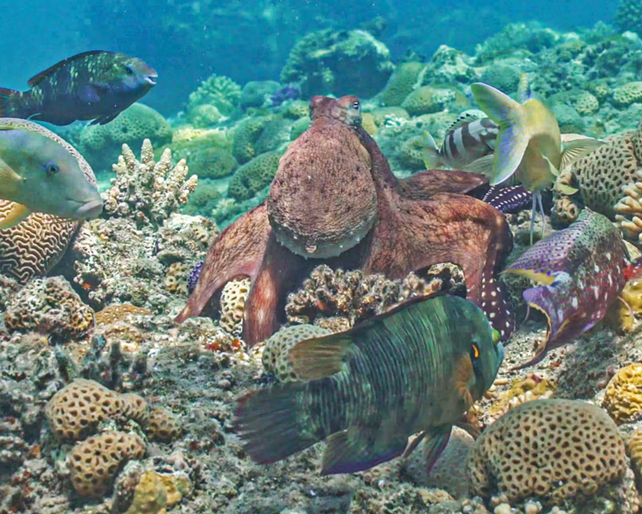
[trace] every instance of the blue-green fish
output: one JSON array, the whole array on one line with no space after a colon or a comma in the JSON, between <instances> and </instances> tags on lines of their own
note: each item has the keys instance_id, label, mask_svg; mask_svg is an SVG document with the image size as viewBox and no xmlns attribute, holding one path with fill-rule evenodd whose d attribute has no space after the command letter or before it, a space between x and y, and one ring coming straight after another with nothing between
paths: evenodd
<instances>
[{"instance_id":1,"label":"blue-green fish","mask_svg":"<svg viewBox=\"0 0 642 514\"><path fill-rule=\"evenodd\" d=\"M82 166L89 166L74 149L58 136L40 125L26 120L9 118L0 118L0 199L15 202L11 210L0 223L0 229L6 229L16 225L32 212L39 212L74 219L96 218L102 211L103 201L94 184L90 183Z\"/></svg>"},{"instance_id":2,"label":"blue-green fish","mask_svg":"<svg viewBox=\"0 0 642 514\"><path fill-rule=\"evenodd\" d=\"M326 439L327 445L323 458L322 475L357 472L411 452L422 438L426 438L431 450L428 467L434 463L447 443L452 426L460 421L463 413L491 387L503 358L503 347L482 311L469 301L455 296L441 295L408 302L383 315L374 318L346 332L302 341L292 348L289 354L295 373L305 381L279 384L249 393L240 399L236 415L236 427L250 456L258 463L265 464L281 460ZM419 432L423 433L408 446L408 437Z\"/></svg>"},{"instance_id":3,"label":"blue-green fish","mask_svg":"<svg viewBox=\"0 0 642 514\"><path fill-rule=\"evenodd\" d=\"M554 114L544 103L530 96L523 76L520 91L522 103L517 102L497 89L482 83L471 84L471 90L478 105L499 127L493 155L490 183L492 187L513 177L529 191L533 193L532 201L531 242L537 202L543 218L541 191L552 187L560 170L580 158L585 156L603 143L591 138L582 138L574 139L563 144L558 122Z\"/></svg>"},{"instance_id":4,"label":"blue-green fish","mask_svg":"<svg viewBox=\"0 0 642 514\"><path fill-rule=\"evenodd\" d=\"M77 120L91 120L95 123L105 124L114 119L117 115L143 96L156 84L157 72L141 59L118 53L103 51L88 51L73 56L61 61L31 78L27 83L32 89L22 92L0 88L0 116L46 121L58 125L66 125Z\"/></svg>"}]
</instances>

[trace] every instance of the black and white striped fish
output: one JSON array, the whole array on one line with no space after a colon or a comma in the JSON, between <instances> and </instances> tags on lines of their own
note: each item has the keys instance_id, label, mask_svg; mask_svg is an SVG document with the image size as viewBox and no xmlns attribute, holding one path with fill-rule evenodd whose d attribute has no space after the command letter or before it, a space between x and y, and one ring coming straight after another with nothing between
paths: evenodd
<instances>
[{"instance_id":1,"label":"black and white striped fish","mask_svg":"<svg viewBox=\"0 0 642 514\"><path fill-rule=\"evenodd\" d=\"M435 141L429 133L425 132L425 146L423 154L423 159L427 169L432 169L444 166L459 169L469 169L470 164L480 159L493 154L495 146L495 142L498 132L498 125L480 111L470 110L461 114L447 130L441 148L437 148Z\"/></svg>"}]
</instances>

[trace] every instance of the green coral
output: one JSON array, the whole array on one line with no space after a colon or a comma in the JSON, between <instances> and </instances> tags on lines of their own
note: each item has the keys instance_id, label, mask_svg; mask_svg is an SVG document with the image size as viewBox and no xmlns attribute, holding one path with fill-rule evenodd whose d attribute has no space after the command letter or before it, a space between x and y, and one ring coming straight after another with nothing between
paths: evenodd
<instances>
[{"instance_id":1,"label":"green coral","mask_svg":"<svg viewBox=\"0 0 642 514\"><path fill-rule=\"evenodd\" d=\"M136 103L124 111L111 122L104 125L90 125L80 134L80 151L95 170L110 170L112 164L116 162L122 150L122 145L126 143L133 147L140 147L145 139L149 139L153 146L160 147L172 140L172 130L166 119L160 113L145 105Z\"/></svg>"},{"instance_id":2,"label":"green coral","mask_svg":"<svg viewBox=\"0 0 642 514\"><path fill-rule=\"evenodd\" d=\"M426 72L423 76L422 84L426 85L439 83L444 84L455 84L459 83L468 84L478 79L479 77L478 73L471 63L472 59L463 52L450 47L446 45L441 45L437 50L427 65Z\"/></svg>"},{"instance_id":3,"label":"green coral","mask_svg":"<svg viewBox=\"0 0 642 514\"><path fill-rule=\"evenodd\" d=\"M375 124L379 127L384 126L388 122L394 122L400 120L409 120L410 118L408 111L400 107L384 107L382 108L374 109L371 113L374 119Z\"/></svg>"},{"instance_id":4,"label":"green coral","mask_svg":"<svg viewBox=\"0 0 642 514\"><path fill-rule=\"evenodd\" d=\"M294 122L291 129L290 140L293 141L306 131L310 126L311 122L310 118L301 118Z\"/></svg>"},{"instance_id":5,"label":"green coral","mask_svg":"<svg viewBox=\"0 0 642 514\"><path fill-rule=\"evenodd\" d=\"M368 32L361 30L335 31L330 28L310 33L298 41L291 51L285 66L281 72L281 83L296 82L300 84L302 96L307 98L320 94L344 95L348 91L362 98L369 98L375 95L384 87L394 68L388 48Z\"/></svg>"},{"instance_id":6,"label":"green coral","mask_svg":"<svg viewBox=\"0 0 642 514\"><path fill-rule=\"evenodd\" d=\"M266 101L280 86L278 82L269 80L264 81L251 81L246 83L243 87L241 92L240 103L241 108L245 110L250 107L260 108Z\"/></svg>"},{"instance_id":7,"label":"green coral","mask_svg":"<svg viewBox=\"0 0 642 514\"><path fill-rule=\"evenodd\" d=\"M504 64L492 64L485 69L481 77L481 82L485 83L494 87L505 93L509 94L515 92L518 87L520 79L520 72L512 66Z\"/></svg>"},{"instance_id":8,"label":"green coral","mask_svg":"<svg viewBox=\"0 0 642 514\"><path fill-rule=\"evenodd\" d=\"M613 92L613 102L620 107L627 107L633 103L642 102L642 82L630 82L620 87L616 88Z\"/></svg>"},{"instance_id":9,"label":"green coral","mask_svg":"<svg viewBox=\"0 0 642 514\"><path fill-rule=\"evenodd\" d=\"M296 119L302 118L309 117L310 114L309 105L307 102L300 100L292 100L294 101L285 102L282 107L281 112L284 117Z\"/></svg>"},{"instance_id":10,"label":"green coral","mask_svg":"<svg viewBox=\"0 0 642 514\"><path fill-rule=\"evenodd\" d=\"M397 157L397 162L405 169L416 171L425 169L423 158L423 151L426 145L424 136L414 136L400 145Z\"/></svg>"},{"instance_id":11,"label":"green coral","mask_svg":"<svg viewBox=\"0 0 642 514\"><path fill-rule=\"evenodd\" d=\"M231 79L227 77L214 74L204 81L201 84L197 90L190 94L187 109L187 117L189 121L195 124L201 110L197 107L208 104L216 107L219 113L225 116L230 116L236 110L239 105L241 97L241 87Z\"/></svg>"},{"instance_id":12,"label":"green coral","mask_svg":"<svg viewBox=\"0 0 642 514\"><path fill-rule=\"evenodd\" d=\"M642 36L642 1L638 0L621 0L618 6L615 17L615 26L621 31L631 31L636 33L640 36Z\"/></svg>"},{"instance_id":13,"label":"green coral","mask_svg":"<svg viewBox=\"0 0 642 514\"><path fill-rule=\"evenodd\" d=\"M177 131L170 146L173 154L177 160L184 159L189 163L190 171L196 174L199 178L214 179L222 178L231 175L239 165L232 154L231 142L226 136L224 131L216 130L203 130L183 129ZM165 148L161 148L157 152L159 156Z\"/></svg>"},{"instance_id":14,"label":"green coral","mask_svg":"<svg viewBox=\"0 0 642 514\"><path fill-rule=\"evenodd\" d=\"M584 125L583 119L575 109L569 105L565 104L556 104L552 109L557 119L560 129L562 133L575 133L582 132Z\"/></svg>"},{"instance_id":15,"label":"green coral","mask_svg":"<svg viewBox=\"0 0 642 514\"><path fill-rule=\"evenodd\" d=\"M232 153L239 163L246 163L258 155L256 148L256 144L269 118L267 117L251 117L243 120L237 124L234 130L232 149Z\"/></svg>"},{"instance_id":16,"label":"green coral","mask_svg":"<svg viewBox=\"0 0 642 514\"><path fill-rule=\"evenodd\" d=\"M399 65L388 81L384 90L381 95L382 103L387 106L400 106L405 99L421 81L423 73L426 67L422 62L404 62Z\"/></svg>"},{"instance_id":17,"label":"green coral","mask_svg":"<svg viewBox=\"0 0 642 514\"><path fill-rule=\"evenodd\" d=\"M257 141L256 140L255 150L257 155L270 151L277 150L283 145L290 142L291 131L293 123L292 120L286 119L280 117L276 117L267 122Z\"/></svg>"},{"instance_id":18,"label":"green coral","mask_svg":"<svg viewBox=\"0 0 642 514\"><path fill-rule=\"evenodd\" d=\"M453 88L438 88L430 86L422 86L411 93L404 101L401 106L404 109L412 116L438 112L443 110L449 106L455 106L458 108L462 108L466 106L467 102L462 93Z\"/></svg>"},{"instance_id":19,"label":"green coral","mask_svg":"<svg viewBox=\"0 0 642 514\"><path fill-rule=\"evenodd\" d=\"M264 188L270 185L277 171L280 157L280 154L276 152L269 152L260 155L238 169L231 179L229 185L228 192L228 196L240 201L249 199Z\"/></svg>"},{"instance_id":20,"label":"green coral","mask_svg":"<svg viewBox=\"0 0 642 514\"><path fill-rule=\"evenodd\" d=\"M208 180L199 180L198 186L196 188L190 195L187 203L183 209L183 214L209 216L212 211L216 206L222 196L217 186Z\"/></svg>"}]
</instances>

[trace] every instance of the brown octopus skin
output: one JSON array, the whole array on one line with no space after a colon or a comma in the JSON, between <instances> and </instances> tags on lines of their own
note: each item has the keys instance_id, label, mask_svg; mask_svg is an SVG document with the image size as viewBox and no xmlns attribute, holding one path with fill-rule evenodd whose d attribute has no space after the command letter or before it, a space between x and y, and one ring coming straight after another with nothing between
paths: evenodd
<instances>
[{"instance_id":1,"label":"brown octopus skin","mask_svg":"<svg viewBox=\"0 0 642 514\"><path fill-rule=\"evenodd\" d=\"M377 220L367 236L356 246L336 257L328 259L305 259L291 252L277 241L269 221L267 204L262 204L243 216L220 234L208 252L199 280L185 308L175 320L180 322L190 317L200 315L212 297L230 280L239 276L249 276L252 284L245 311L243 336L249 347L271 336L278 328L287 294L301 284L314 266L324 262L332 268L361 269L368 273L382 273L391 278L399 278L439 262L452 262L461 266L466 276L469 298L485 310L505 340L512 332L513 322L494 274L512 246L511 233L502 214L487 204L465 194L486 183L484 176L465 172L431 170L400 180L393 175L385 158L375 142L360 125L360 117L346 116L344 107L358 101L357 97L349 96L336 100L317 96L310 102L314 118L314 108L323 109L323 125L329 120L350 126L369 155L372 163L371 174L377 193ZM346 202L352 198L347 190Z\"/></svg>"}]
</instances>

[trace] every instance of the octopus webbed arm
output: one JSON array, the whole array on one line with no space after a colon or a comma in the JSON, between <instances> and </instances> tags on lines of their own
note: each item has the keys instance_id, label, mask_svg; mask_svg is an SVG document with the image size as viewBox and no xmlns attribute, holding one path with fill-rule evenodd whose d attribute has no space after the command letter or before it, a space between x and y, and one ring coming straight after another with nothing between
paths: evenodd
<instances>
[{"instance_id":1,"label":"octopus webbed arm","mask_svg":"<svg viewBox=\"0 0 642 514\"><path fill-rule=\"evenodd\" d=\"M481 174L456 170L429 170L417 173L407 178L399 179L399 184L402 197L413 199L427 199L433 195L441 192L467 194L472 191L488 184L487 178Z\"/></svg>"},{"instance_id":2,"label":"octopus webbed arm","mask_svg":"<svg viewBox=\"0 0 642 514\"><path fill-rule=\"evenodd\" d=\"M195 288L182 312L178 315L175 321L179 323L190 317L200 315L210 299L215 294L229 281L239 276L247 276L254 282L263 260L268 240L272 232L268 219L265 204L261 204L244 215L222 232L213 243L208 252L198 281Z\"/></svg>"}]
</instances>

